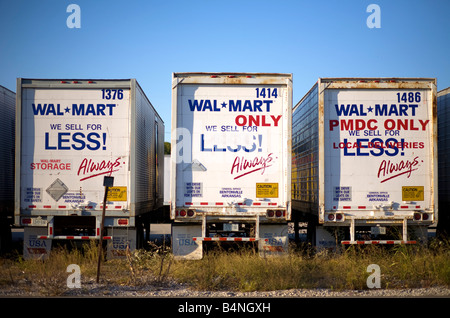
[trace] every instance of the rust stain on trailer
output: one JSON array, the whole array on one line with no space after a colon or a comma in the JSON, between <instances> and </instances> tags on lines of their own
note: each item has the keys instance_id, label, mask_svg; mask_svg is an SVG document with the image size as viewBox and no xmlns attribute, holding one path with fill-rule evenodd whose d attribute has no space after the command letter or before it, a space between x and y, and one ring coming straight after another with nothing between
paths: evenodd
<instances>
[{"instance_id":1,"label":"rust stain on trailer","mask_svg":"<svg viewBox=\"0 0 450 318\"><path fill-rule=\"evenodd\" d=\"M394 89L429 89L429 79L424 79L420 78L407 80L396 78L360 78L356 79L350 78L346 79L340 78L322 78L321 82L330 84L326 87L329 89L348 89L352 88L361 89L387 89L385 88Z\"/></svg>"},{"instance_id":2,"label":"rust stain on trailer","mask_svg":"<svg viewBox=\"0 0 450 318\"><path fill-rule=\"evenodd\" d=\"M286 85L285 79L288 78L292 81L292 77L290 74L274 73L175 73L175 77L182 79L187 79L186 83L191 84L208 84L205 82L205 78L209 78L208 79L209 84L227 84L234 85L251 84L257 79L257 85Z\"/></svg>"}]
</instances>

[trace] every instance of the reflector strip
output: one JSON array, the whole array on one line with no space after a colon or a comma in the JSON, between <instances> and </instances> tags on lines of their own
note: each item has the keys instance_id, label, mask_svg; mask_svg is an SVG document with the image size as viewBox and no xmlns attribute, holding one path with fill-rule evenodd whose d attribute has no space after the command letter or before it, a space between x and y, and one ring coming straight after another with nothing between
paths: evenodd
<instances>
[{"instance_id":1,"label":"reflector strip","mask_svg":"<svg viewBox=\"0 0 450 318\"><path fill-rule=\"evenodd\" d=\"M100 238L96 236L56 236L40 235L42 236L37 236L37 239L61 239L80 240L98 239ZM104 236L103 239L106 240L111 240L112 238L112 236Z\"/></svg>"},{"instance_id":2,"label":"reflector strip","mask_svg":"<svg viewBox=\"0 0 450 318\"><path fill-rule=\"evenodd\" d=\"M70 208L66 205L60 205L56 206L48 205L29 205L28 208L31 209L67 209ZM123 209L126 207L122 206L107 206L106 209ZM80 208L87 209L94 209L94 206L80 206ZM102 209L102 206L100 206L100 209Z\"/></svg>"},{"instance_id":3,"label":"reflector strip","mask_svg":"<svg viewBox=\"0 0 450 318\"><path fill-rule=\"evenodd\" d=\"M341 244L346 245L361 245L380 244L416 244L417 242L418 241L413 241L393 240L370 240L368 241L341 241Z\"/></svg>"},{"instance_id":4,"label":"reflector strip","mask_svg":"<svg viewBox=\"0 0 450 318\"><path fill-rule=\"evenodd\" d=\"M193 237L193 240L196 241L255 241L259 240L257 238L241 237Z\"/></svg>"},{"instance_id":5,"label":"reflector strip","mask_svg":"<svg viewBox=\"0 0 450 318\"><path fill-rule=\"evenodd\" d=\"M227 204L224 202L195 202L197 203L191 202L184 202L184 206L196 206L200 205L201 206L223 206ZM246 205L247 206L278 206L278 203L276 202L267 202L262 203L260 202L256 202L249 204L247 204L240 202L236 204L240 206Z\"/></svg>"},{"instance_id":6,"label":"reflector strip","mask_svg":"<svg viewBox=\"0 0 450 318\"><path fill-rule=\"evenodd\" d=\"M358 210L365 209L363 210L372 209L372 207L368 206L333 206L332 209L333 211L338 210ZM410 206L404 205L402 205L397 208L399 209L408 209L410 210L421 209L421 206L419 205ZM270 203L269 204L270 206Z\"/></svg>"}]
</instances>

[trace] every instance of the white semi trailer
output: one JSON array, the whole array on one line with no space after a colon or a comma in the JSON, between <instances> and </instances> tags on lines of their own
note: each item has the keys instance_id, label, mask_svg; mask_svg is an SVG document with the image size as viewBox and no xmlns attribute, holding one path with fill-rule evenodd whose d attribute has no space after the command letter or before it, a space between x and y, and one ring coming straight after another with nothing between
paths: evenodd
<instances>
[{"instance_id":1,"label":"white semi trailer","mask_svg":"<svg viewBox=\"0 0 450 318\"><path fill-rule=\"evenodd\" d=\"M144 229L149 221L148 215L163 205L164 137L164 123L135 79L112 80L98 79L55 80L18 78L17 83L15 186L15 224L24 228L24 257L44 257L49 253L53 240L87 240L100 238L103 207L105 211L104 225L109 257L122 256L127 246L133 249L142 245ZM103 206L105 189L104 176L113 177L113 186L109 190L105 206Z\"/></svg>"},{"instance_id":2,"label":"white semi trailer","mask_svg":"<svg viewBox=\"0 0 450 318\"><path fill-rule=\"evenodd\" d=\"M261 255L278 255L288 252L288 228L287 223L291 216L291 192L290 188L292 84L292 74L236 73L174 73L172 87L171 216L173 221L172 232L173 253L178 259L202 259L204 243L255 242Z\"/></svg>"},{"instance_id":3,"label":"white semi trailer","mask_svg":"<svg viewBox=\"0 0 450 318\"><path fill-rule=\"evenodd\" d=\"M307 222L309 238L316 246L329 247L337 244L381 244L414 243L427 238L427 228L437 221L437 135L436 80L421 78L320 78L294 108L292 131L292 183L293 217L296 222Z\"/></svg>"}]
</instances>

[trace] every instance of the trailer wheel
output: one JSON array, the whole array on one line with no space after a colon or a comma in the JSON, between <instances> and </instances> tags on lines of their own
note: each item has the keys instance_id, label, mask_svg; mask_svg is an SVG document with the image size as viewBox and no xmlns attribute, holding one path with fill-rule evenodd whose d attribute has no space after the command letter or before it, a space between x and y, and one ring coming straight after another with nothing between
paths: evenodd
<instances>
[{"instance_id":1,"label":"trailer wheel","mask_svg":"<svg viewBox=\"0 0 450 318\"><path fill-rule=\"evenodd\" d=\"M139 218L136 218L136 249L140 249L144 247L145 238L144 235L144 226L143 221L141 217L137 217Z\"/></svg>"},{"instance_id":2,"label":"trailer wheel","mask_svg":"<svg viewBox=\"0 0 450 318\"><path fill-rule=\"evenodd\" d=\"M4 221L0 221L0 255L3 255L11 251L12 237L11 227L10 226L8 222Z\"/></svg>"}]
</instances>

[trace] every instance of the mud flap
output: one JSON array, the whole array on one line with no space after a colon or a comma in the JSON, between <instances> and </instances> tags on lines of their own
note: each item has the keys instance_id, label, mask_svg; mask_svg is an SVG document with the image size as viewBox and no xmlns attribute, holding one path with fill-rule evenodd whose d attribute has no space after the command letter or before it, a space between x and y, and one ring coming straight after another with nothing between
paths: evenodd
<instances>
[{"instance_id":1,"label":"mud flap","mask_svg":"<svg viewBox=\"0 0 450 318\"><path fill-rule=\"evenodd\" d=\"M315 233L315 246L317 250L317 251L326 250L335 250L337 246L336 243L336 239L329 231L328 232L324 226L316 226Z\"/></svg>"},{"instance_id":2,"label":"mud flap","mask_svg":"<svg viewBox=\"0 0 450 318\"><path fill-rule=\"evenodd\" d=\"M107 259L123 258L126 257L126 251L128 246L130 251L134 251L136 248L136 229L113 229L109 228L107 231L108 235L113 237L107 243Z\"/></svg>"},{"instance_id":3,"label":"mud flap","mask_svg":"<svg viewBox=\"0 0 450 318\"><path fill-rule=\"evenodd\" d=\"M420 243L422 244L426 244L428 241L428 227L424 226L410 226L408 229L411 239L415 240Z\"/></svg>"},{"instance_id":4,"label":"mud flap","mask_svg":"<svg viewBox=\"0 0 450 318\"><path fill-rule=\"evenodd\" d=\"M24 230L23 251L23 255L24 259L38 259L42 260L48 258L50 254L52 243L52 239L38 239L37 237L41 235L47 235L47 228L31 227L25 227Z\"/></svg>"},{"instance_id":5,"label":"mud flap","mask_svg":"<svg viewBox=\"0 0 450 318\"><path fill-rule=\"evenodd\" d=\"M193 237L202 237L202 225L184 225L172 224L172 248L173 254L175 259L194 260L202 259L203 255L203 246L202 241L194 241Z\"/></svg>"},{"instance_id":6,"label":"mud flap","mask_svg":"<svg viewBox=\"0 0 450 318\"><path fill-rule=\"evenodd\" d=\"M274 256L283 256L288 254L288 248L289 244L288 235L288 224L278 224L274 225L260 224L259 231L259 240L258 247L259 253L261 257Z\"/></svg>"}]
</instances>

